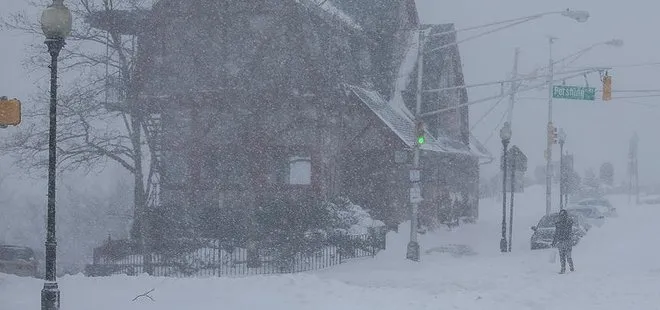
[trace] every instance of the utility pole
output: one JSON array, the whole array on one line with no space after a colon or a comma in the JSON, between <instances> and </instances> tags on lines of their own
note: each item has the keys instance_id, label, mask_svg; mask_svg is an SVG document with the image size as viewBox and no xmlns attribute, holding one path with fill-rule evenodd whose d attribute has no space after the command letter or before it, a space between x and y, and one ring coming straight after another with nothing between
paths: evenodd
<instances>
[{"instance_id":1,"label":"utility pole","mask_svg":"<svg viewBox=\"0 0 660 310\"><path fill-rule=\"evenodd\" d=\"M634 133L630 141L629 154L629 171L630 176L629 185L630 190L629 197L629 202L631 194L634 194L636 199L636 204L639 204L639 188L638 165L638 143L639 139L637 133Z\"/></svg>"},{"instance_id":2,"label":"utility pole","mask_svg":"<svg viewBox=\"0 0 660 310\"><path fill-rule=\"evenodd\" d=\"M418 205L421 199L421 188L419 184L421 180L419 171L420 159L420 151L421 144L418 138L415 142L413 164L413 169L411 170L417 173L410 173L411 177L410 202L411 207L410 214L411 218L410 239L407 248L406 258L413 261L419 261L420 257L420 249L417 237L417 221ZM421 110L423 85L422 81L423 77L423 63L424 31L420 29L419 32L418 57L418 64L417 89L416 98L415 121L416 127L421 123ZM414 178L412 174L416 174Z\"/></svg>"},{"instance_id":3,"label":"utility pole","mask_svg":"<svg viewBox=\"0 0 660 310\"><path fill-rule=\"evenodd\" d=\"M509 230L508 252L511 252L512 246L512 240L513 220L514 204L515 188L515 184L516 164L516 160L517 152L513 152L518 148L514 146L511 149L511 156L510 160L511 162L510 167L511 171L510 190L510 199L509 222Z\"/></svg>"},{"instance_id":4,"label":"utility pole","mask_svg":"<svg viewBox=\"0 0 660 310\"><path fill-rule=\"evenodd\" d=\"M560 189L559 187L560 195L560 202L559 206L560 210L564 210L564 187L565 183L564 178L565 178L564 174L564 152L563 154L564 141L560 141L560 181L559 179L560 185Z\"/></svg>"},{"instance_id":5,"label":"utility pole","mask_svg":"<svg viewBox=\"0 0 660 310\"><path fill-rule=\"evenodd\" d=\"M516 47L514 54L514 62L512 74L511 91L509 98L508 115L508 122L512 127L512 117L517 90L520 84L520 81L516 81L518 77L518 64L520 49Z\"/></svg>"},{"instance_id":6,"label":"utility pole","mask_svg":"<svg viewBox=\"0 0 660 310\"><path fill-rule=\"evenodd\" d=\"M546 215L551 214L551 203L552 181L552 149L553 139L550 133L553 127L552 122L552 117L553 89L554 67L552 52L552 45L556 38L551 36L549 39L549 64L548 69L549 71L547 79L548 89L548 112L547 135L547 146L545 154L546 156Z\"/></svg>"}]
</instances>

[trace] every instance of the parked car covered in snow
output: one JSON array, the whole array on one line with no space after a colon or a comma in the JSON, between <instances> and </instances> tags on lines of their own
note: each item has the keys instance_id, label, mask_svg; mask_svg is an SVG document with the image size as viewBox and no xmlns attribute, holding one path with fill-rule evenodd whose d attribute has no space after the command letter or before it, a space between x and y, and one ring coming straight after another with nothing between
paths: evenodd
<instances>
[{"instance_id":1,"label":"parked car covered in snow","mask_svg":"<svg viewBox=\"0 0 660 310\"><path fill-rule=\"evenodd\" d=\"M572 213L581 215L587 222L592 225L597 227L601 227L604 223L605 219L605 212L604 208L597 206L590 206L574 205L570 205L567 209L570 215Z\"/></svg>"},{"instance_id":2,"label":"parked car covered in snow","mask_svg":"<svg viewBox=\"0 0 660 310\"><path fill-rule=\"evenodd\" d=\"M578 201L575 205L588 207L593 206L603 208L603 215L607 217L613 217L617 216L617 212L615 207L605 198L589 198Z\"/></svg>"},{"instance_id":3,"label":"parked car covered in snow","mask_svg":"<svg viewBox=\"0 0 660 310\"><path fill-rule=\"evenodd\" d=\"M27 247L7 245L0 245L0 273L14 274L15 275L29 277L38 277L37 270L38 266L38 262L32 249Z\"/></svg>"},{"instance_id":4,"label":"parked car covered in snow","mask_svg":"<svg viewBox=\"0 0 660 310\"><path fill-rule=\"evenodd\" d=\"M640 200L641 203L644 204L656 205L660 205L660 195L647 195L649 196L642 197Z\"/></svg>"},{"instance_id":5,"label":"parked car covered in snow","mask_svg":"<svg viewBox=\"0 0 660 310\"><path fill-rule=\"evenodd\" d=\"M553 240L556 226L555 226L558 219L558 213L551 213L553 214L546 215L542 217L536 226L532 226L531 228L534 232L531 237L531 250L550 248ZM586 235L591 226L580 214L573 213L569 213L570 218L573 220L573 233L572 240L573 245L576 245L582 237Z\"/></svg>"}]
</instances>

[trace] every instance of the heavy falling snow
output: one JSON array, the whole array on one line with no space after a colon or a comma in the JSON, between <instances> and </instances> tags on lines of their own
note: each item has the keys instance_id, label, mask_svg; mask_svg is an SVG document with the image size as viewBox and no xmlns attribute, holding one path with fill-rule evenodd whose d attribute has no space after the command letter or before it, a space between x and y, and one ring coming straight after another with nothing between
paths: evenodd
<instances>
[{"instance_id":1,"label":"heavy falling snow","mask_svg":"<svg viewBox=\"0 0 660 310\"><path fill-rule=\"evenodd\" d=\"M660 4L649 0L608 1L440 0L1 0L0 19L0 310L179 309L366 309L473 309L660 309L660 251L653 241L660 232L660 163L657 74L660 45L648 32L658 27Z\"/></svg>"}]
</instances>

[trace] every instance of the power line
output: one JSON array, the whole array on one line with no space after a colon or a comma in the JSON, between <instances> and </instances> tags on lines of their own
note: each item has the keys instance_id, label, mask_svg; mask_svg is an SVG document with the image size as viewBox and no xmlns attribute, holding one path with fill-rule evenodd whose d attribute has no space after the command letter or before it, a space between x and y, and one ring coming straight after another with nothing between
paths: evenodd
<instances>
[{"instance_id":1,"label":"power line","mask_svg":"<svg viewBox=\"0 0 660 310\"><path fill-rule=\"evenodd\" d=\"M607 67L616 68L626 68L639 67L652 66L656 66L660 65L660 62L648 62L644 63L630 64L610 65L607 65ZM566 67L569 68L571 67Z\"/></svg>"},{"instance_id":2,"label":"power line","mask_svg":"<svg viewBox=\"0 0 660 310\"><path fill-rule=\"evenodd\" d=\"M647 103L636 102L626 101L619 101L619 103L630 104L644 106L650 108L659 108L660 106L660 105L656 105Z\"/></svg>"},{"instance_id":3,"label":"power line","mask_svg":"<svg viewBox=\"0 0 660 310\"><path fill-rule=\"evenodd\" d=\"M438 114L466 106L474 105L475 104L489 101L500 98L504 96L508 96L514 93L520 93L529 91L547 85L547 81L543 83L516 89L506 93L494 96L492 96L472 101L464 103L450 107L440 109L420 114L422 117L426 117ZM567 79L583 75L584 74L578 74L571 76L563 78ZM560 81L561 79L557 79Z\"/></svg>"},{"instance_id":4,"label":"power line","mask_svg":"<svg viewBox=\"0 0 660 310\"><path fill-rule=\"evenodd\" d=\"M616 93L656 93L660 92L660 89L650 89L648 90L614 90L611 92ZM599 91L601 91L600 89Z\"/></svg>"},{"instance_id":5,"label":"power line","mask_svg":"<svg viewBox=\"0 0 660 310\"><path fill-rule=\"evenodd\" d=\"M653 95L649 95L631 96L613 97L612 100L619 99L625 99L642 98L647 98L660 97L660 94L655 94Z\"/></svg>"},{"instance_id":6,"label":"power line","mask_svg":"<svg viewBox=\"0 0 660 310\"><path fill-rule=\"evenodd\" d=\"M658 94L649 95L631 96L626 96L612 97L612 100L623 99L645 98L651 98L660 97L660 93ZM520 100L547 100L547 97L519 97Z\"/></svg>"},{"instance_id":7,"label":"power line","mask_svg":"<svg viewBox=\"0 0 660 310\"><path fill-rule=\"evenodd\" d=\"M507 97L503 96L492 105L489 109L479 120L474 123L470 129L470 131L473 131L479 123L483 121L502 101L502 100Z\"/></svg>"}]
</instances>

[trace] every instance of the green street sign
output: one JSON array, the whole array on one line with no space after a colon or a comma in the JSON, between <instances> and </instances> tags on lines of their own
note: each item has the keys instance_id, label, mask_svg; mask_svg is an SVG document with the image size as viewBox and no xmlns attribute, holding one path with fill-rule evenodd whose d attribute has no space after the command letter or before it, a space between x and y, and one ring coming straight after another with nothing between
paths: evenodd
<instances>
[{"instance_id":1,"label":"green street sign","mask_svg":"<svg viewBox=\"0 0 660 310\"><path fill-rule=\"evenodd\" d=\"M588 100L592 101L596 99L595 98L596 89L593 87L566 86L565 86L558 85L553 87L553 90L552 94L553 98L561 99L584 100Z\"/></svg>"}]
</instances>

